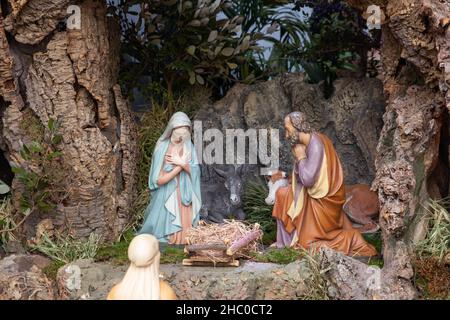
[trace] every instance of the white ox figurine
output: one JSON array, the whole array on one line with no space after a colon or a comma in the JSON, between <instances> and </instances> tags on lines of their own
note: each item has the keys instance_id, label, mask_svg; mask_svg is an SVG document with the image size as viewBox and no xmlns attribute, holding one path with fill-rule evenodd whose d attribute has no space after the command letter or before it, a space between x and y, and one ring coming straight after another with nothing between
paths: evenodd
<instances>
[{"instance_id":1,"label":"white ox figurine","mask_svg":"<svg viewBox=\"0 0 450 320\"><path fill-rule=\"evenodd\" d=\"M369 185L359 184L354 185L345 185L346 195L346 200L343 206L343 210L349 218L362 233L371 233L376 232L379 228L377 221L378 219L379 206L377 193L371 191ZM291 182L291 178L285 171L276 170L269 172L268 191L268 195L265 200L266 204L270 205L274 205L276 197L276 193L279 188L288 186Z\"/></svg>"},{"instance_id":2,"label":"white ox figurine","mask_svg":"<svg viewBox=\"0 0 450 320\"><path fill-rule=\"evenodd\" d=\"M284 187L289 185L289 181L287 173L283 171L277 170L273 171L269 172L270 179L268 183L268 188L269 192L268 195L265 200L266 204L270 205L274 205L275 201L276 192L280 187Z\"/></svg>"}]
</instances>

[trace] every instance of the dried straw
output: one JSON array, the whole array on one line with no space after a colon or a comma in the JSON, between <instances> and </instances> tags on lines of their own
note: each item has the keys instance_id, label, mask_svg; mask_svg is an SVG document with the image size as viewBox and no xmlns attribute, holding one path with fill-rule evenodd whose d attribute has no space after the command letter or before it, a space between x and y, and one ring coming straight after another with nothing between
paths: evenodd
<instances>
[{"instance_id":1,"label":"dried straw","mask_svg":"<svg viewBox=\"0 0 450 320\"><path fill-rule=\"evenodd\" d=\"M224 223L220 224L212 223L210 224L200 221L197 227L189 229L186 233L186 240L189 245L194 244L224 244L229 247L236 241L245 236L245 235L259 227L259 225L249 225L240 221L232 220L224 220ZM226 262L230 261L230 257L225 254L225 252L214 250L204 250L197 252L196 256L206 258L213 262ZM235 257L249 257L251 252L258 252L261 246L261 238L251 242L246 246L242 248L236 253Z\"/></svg>"}]
</instances>

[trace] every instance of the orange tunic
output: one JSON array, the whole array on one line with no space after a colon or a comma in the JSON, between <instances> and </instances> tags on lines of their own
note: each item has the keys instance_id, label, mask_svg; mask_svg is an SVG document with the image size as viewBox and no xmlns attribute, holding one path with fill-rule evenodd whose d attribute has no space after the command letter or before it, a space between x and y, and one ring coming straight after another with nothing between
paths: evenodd
<instances>
[{"instance_id":1,"label":"orange tunic","mask_svg":"<svg viewBox=\"0 0 450 320\"><path fill-rule=\"evenodd\" d=\"M325 246L352 256L373 256L377 254L375 248L366 242L359 231L353 228L351 223L347 217L342 211L342 207L345 202L345 192L342 166L332 143L324 134L317 134L324 146L326 169L327 192L325 196L318 198L312 197L309 192L308 188L299 194L299 199L296 201L302 203L301 208L295 215L293 220L288 213L293 203L294 194L291 186L285 187L278 190L276 195L277 199L273 211L273 216L282 221L285 227L287 232L292 233L295 229L296 237L294 245L302 247L307 249Z\"/></svg>"}]
</instances>

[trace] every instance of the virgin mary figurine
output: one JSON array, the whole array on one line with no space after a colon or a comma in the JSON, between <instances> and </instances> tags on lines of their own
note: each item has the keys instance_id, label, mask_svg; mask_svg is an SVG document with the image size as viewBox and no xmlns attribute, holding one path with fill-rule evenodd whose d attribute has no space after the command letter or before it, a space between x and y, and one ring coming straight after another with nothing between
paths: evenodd
<instances>
[{"instance_id":1,"label":"virgin mary figurine","mask_svg":"<svg viewBox=\"0 0 450 320\"><path fill-rule=\"evenodd\" d=\"M154 235L159 241L171 244L186 244L185 234L188 229L197 225L201 206L200 177L200 170L194 146L191 140L191 122L188 116L182 112L176 112L171 118L164 132L157 142L153 153L149 176L149 186L151 194L151 199L144 216L144 222L139 234L145 233Z\"/></svg>"}]
</instances>

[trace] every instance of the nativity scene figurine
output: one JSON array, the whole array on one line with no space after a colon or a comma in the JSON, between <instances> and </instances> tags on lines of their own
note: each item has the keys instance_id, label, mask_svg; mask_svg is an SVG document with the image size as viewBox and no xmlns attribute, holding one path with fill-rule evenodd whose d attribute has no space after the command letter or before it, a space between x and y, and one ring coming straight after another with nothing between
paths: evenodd
<instances>
[{"instance_id":1,"label":"nativity scene figurine","mask_svg":"<svg viewBox=\"0 0 450 320\"><path fill-rule=\"evenodd\" d=\"M360 232L354 228L342 209L346 199L345 195L344 176L340 160L331 140L325 135L312 130L303 112L294 112L286 116L284 122L286 137L290 144L294 158L294 165L291 184L280 187L276 193L273 211L273 216L277 222L277 236L276 247L297 246L307 249L319 248L325 246L351 256L373 256L377 255L375 248L364 240Z\"/></svg>"},{"instance_id":2,"label":"nativity scene figurine","mask_svg":"<svg viewBox=\"0 0 450 320\"><path fill-rule=\"evenodd\" d=\"M191 122L188 116L182 112L176 112L171 118L164 132L158 140L153 153L149 176L149 185L151 196L150 202L145 211L143 226L138 233L143 234L152 234L161 242L172 244L181 245L186 243L185 234L188 229L198 224L201 205L200 176L200 170L194 146L191 140Z\"/></svg>"}]
</instances>

